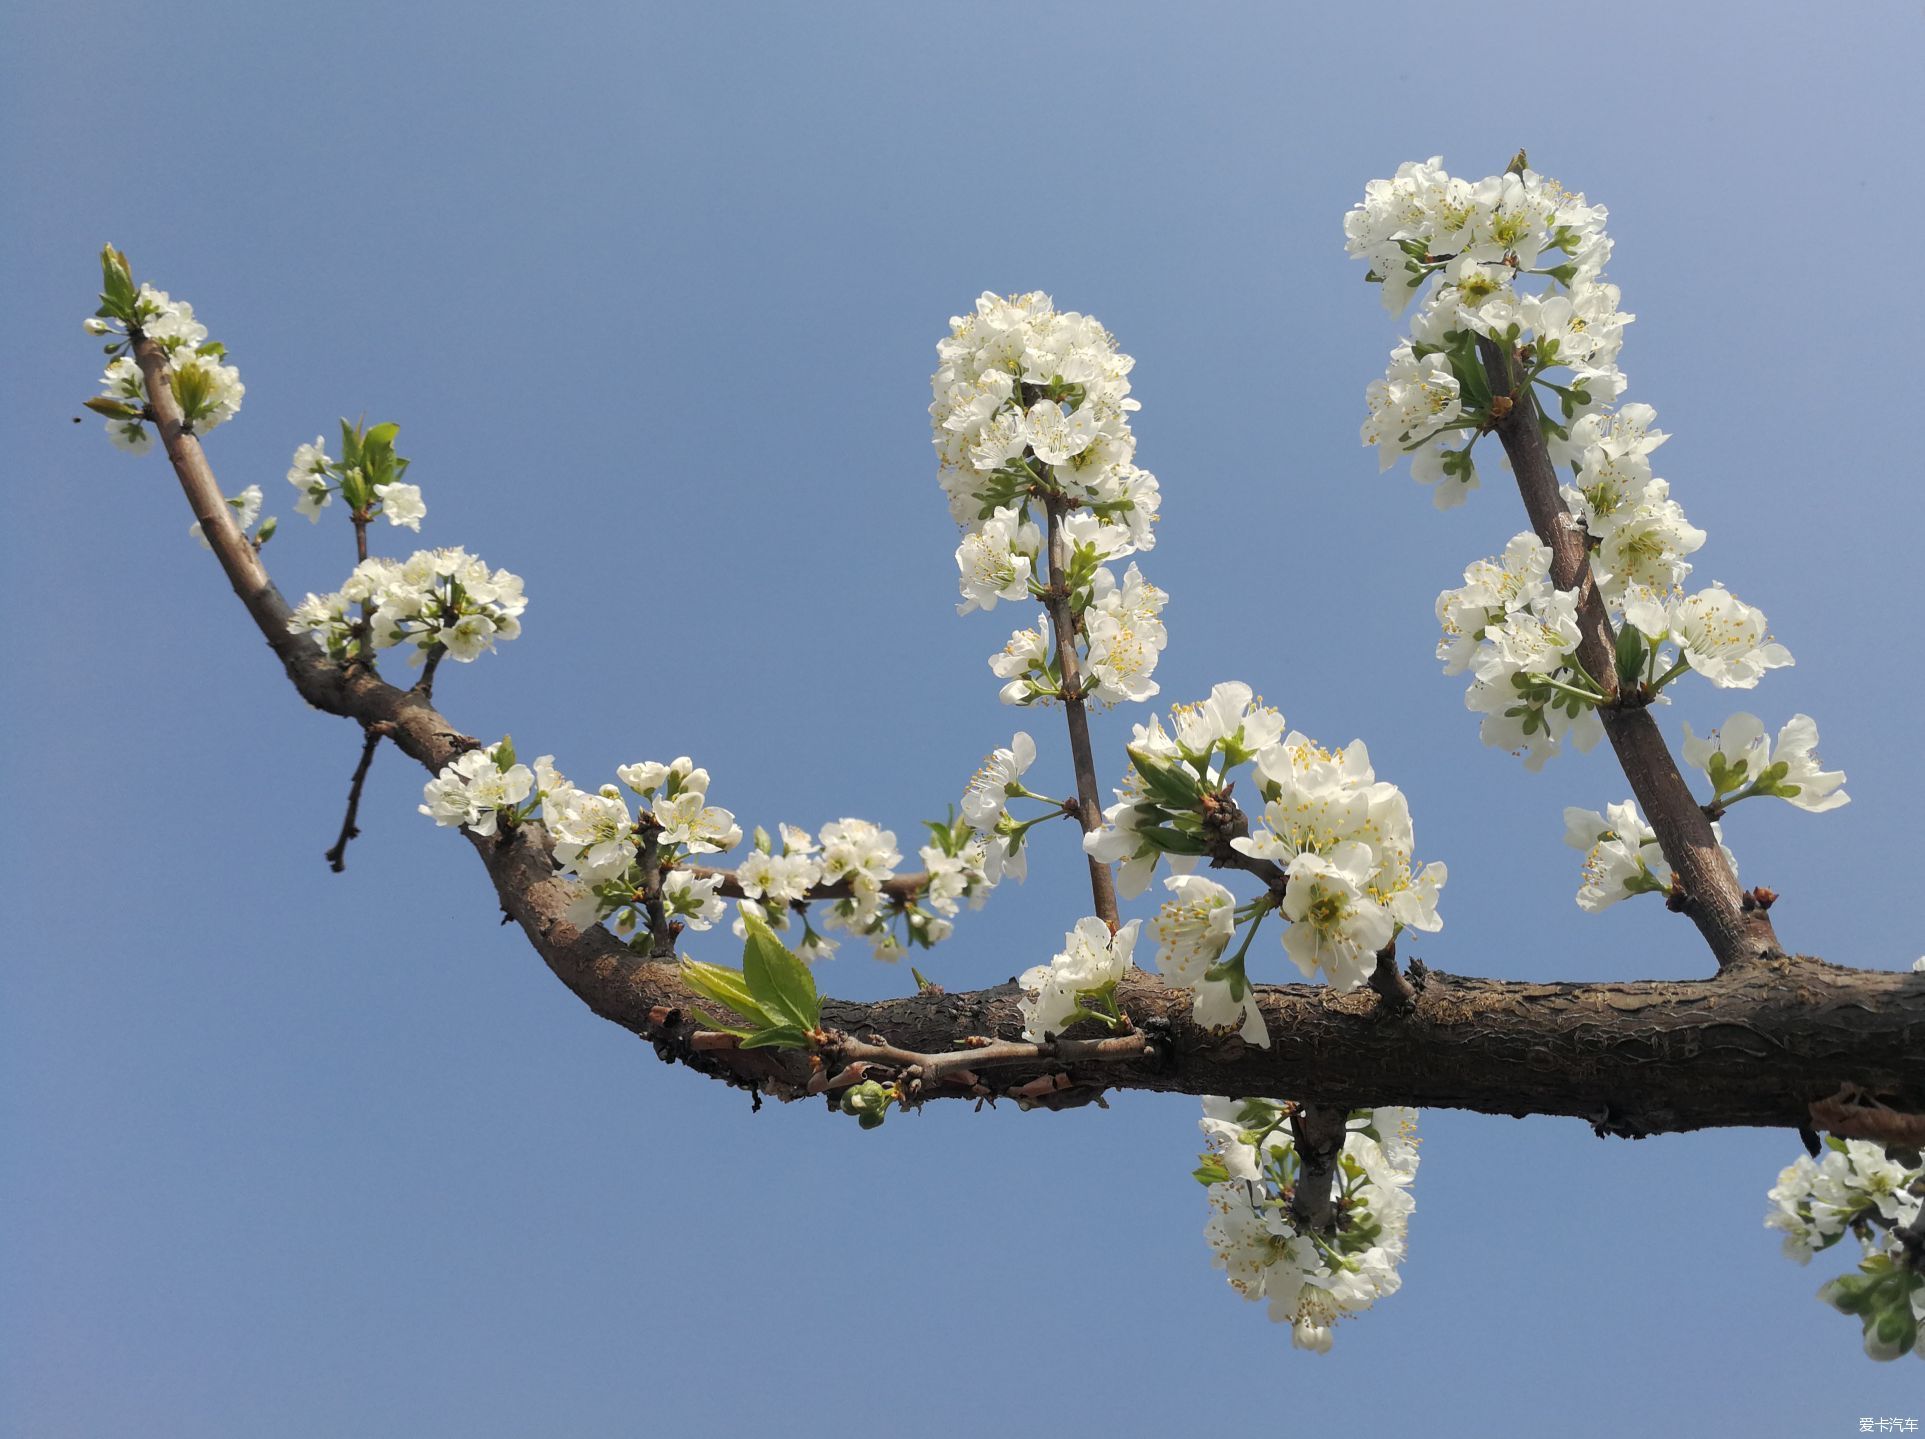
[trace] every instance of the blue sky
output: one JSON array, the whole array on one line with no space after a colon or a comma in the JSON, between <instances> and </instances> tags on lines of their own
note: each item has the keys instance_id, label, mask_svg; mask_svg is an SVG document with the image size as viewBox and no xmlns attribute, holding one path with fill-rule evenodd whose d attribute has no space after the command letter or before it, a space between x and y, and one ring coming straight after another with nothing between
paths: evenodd
<instances>
[{"instance_id":1,"label":"blue sky","mask_svg":"<svg viewBox=\"0 0 1925 1439\"><path fill-rule=\"evenodd\" d=\"M1451 972L1550 979L1699 976L1709 964L1689 926L1652 903L1581 915L1560 812L1625 796L1603 751L1532 774L1488 749L1432 658L1434 593L1524 525L1516 499L1494 483L1451 514L1355 444L1363 396L1397 333L1342 251L1340 218L1367 180L1434 152L1469 176L1498 170L1515 150L1612 211L1631 390L1673 435L1658 466L1708 540L1696 570L1764 608L1799 662L1741 698L1684 685L1671 720L1813 713L1855 802L1828 816L1747 805L1726 826L1746 879L1779 888L1785 942L1848 964L1903 968L1925 945L1911 912L1919 806L1914 376L1918 7L1618 7L1582 26L1548 7L986 6L274 6L12 6L0 20L0 254L21 328L0 363L13 442L11 824L0 843L14 924L0 1007L0 1432L37 1436L972 1431L1013 1420L1120 1436L1340 1419L1416 1433L1855 1432L1860 1415L1925 1415L1916 1365L1872 1367L1841 1320L1760 1227L1765 1191L1798 1148L1788 1132L1599 1141L1580 1123L1428 1114L1405 1287L1312 1359L1208 1269L1193 1102L1137 1096L1068 1116L937 1108L866 1134L813 1108L770 1108L676 1070L575 1002L496 915L468 847L413 812L424 775L381 756L345 876L325 870L358 737L294 697L200 549L165 464L119 455L80 413L98 355L82 333L103 240L201 312L248 382L245 410L208 447L228 488L259 481L285 522L267 557L284 590L334 589L352 561L346 524L300 524L281 478L293 448L346 414L396 420L430 508L422 543L463 544L528 580L525 637L438 685L453 720L594 777L622 762L692 753L745 824L870 816L908 837L1020 723L1063 773L1061 721L1002 710L982 659L1006 638L1005 612L962 619L925 416L935 340L979 291L1039 288L1103 320L1137 361L1139 460L1162 480L1164 524L1145 571L1171 594L1165 700L1241 677L1321 740L1361 738L1411 800L1422 855L1451 865L1444 929L1417 952ZM1069 837L1044 834L1027 887L1002 893L926 966L951 988L996 982L1046 957L1086 903ZM849 951L824 972L840 994L900 994L910 977ZM1133 714L1097 723L1106 783Z\"/></svg>"}]
</instances>

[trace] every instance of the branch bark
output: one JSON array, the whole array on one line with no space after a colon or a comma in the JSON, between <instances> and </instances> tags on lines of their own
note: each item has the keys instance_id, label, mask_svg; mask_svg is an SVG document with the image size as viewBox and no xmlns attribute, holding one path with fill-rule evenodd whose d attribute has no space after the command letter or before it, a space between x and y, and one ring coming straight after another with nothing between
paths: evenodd
<instances>
[{"instance_id":1,"label":"branch bark","mask_svg":"<svg viewBox=\"0 0 1925 1439\"><path fill-rule=\"evenodd\" d=\"M1078 624L1071 610L1062 520L1065 507L1056 495L1045 496L1047 527L1045 543L1049 575L1046 603L1056 642L1060 678L1076 781L1079 821L1085 836L1100 828L1103 822L1081 674L1076 651ZM1086 855L1095 912L1114 932L1120 919L1110 865Z\"/></svg>"},{"instance_id":2,"label":"branch bark","mask_svg":"<svg viewBox=\"0 0 1925 1439\"><path fill-rule=\"evenodd\" d=\"M1117 1044L1037 1046L1034 1058L998 1048L993 1085L947 1056L979 1038L1015 1044L1022 1028L1016 984L954 994L929 992L873 1004L825 1000L823 1026L885 1049L944 1059L920 1098L1000 1096L1054 1108L1090 1102L1108 1089L1273 1097L1314 1093L1318 1105L1342 1109L1389 1104L1584 1117L1602 1133L1636 1135L1736 1125L1812 1126L1812 1107L1846 1090L1901 1113L1925 1113L1925 974L1854 970L1772 952L1704 981L1534 984L1460 978L1412 967L1414 1002L1403 1012L1368 987L1345 995L1307 986L1259 986L1256 995L1274 1044L1265 1050L1192 1022L1189 995L1137 971L1118 987L1117 1000L1147 1038L1136 1054ZM761 1093L796 1099L825 1089L822 1058L806 1051L737 1048L702 1025L672 961L638 957L599 925L579 932L565 920L571 889L554 867L545 831L533 824L486 838L464 833L486 867L500 904L558 978L596 1014L649 1040L662 1058ZM368 728L385 724L390 742L433 774L476 744L419 692L385 683L369 665L332 663L308 638L287 633L289 608L231 518L197 439L182 428L159 348L144 340L135 346L171 465L229 581L306 702Z\"/></svg>"},{"instance_id":3,"label":"branch bark","mask_svg":"<svg viewBox=\"0 0 1925 1439\"><path fill-rule=\"evenodd\" d=\"M1682 890L1677 904L1697 925L1721 968L1783 951L1763 908L1746 909L1735 874L1724 857L1710 823L1680 773L1659 728L1642 701L1619 695L1612 624L1590 570L1587 539L1566 508L1530 384L1520 378L1512 356L1487 337L1477 341L1493 394L1511 399L1507 413L1494 422L1536 536L1551 550L1553 584L1578 596L1579 660L1608 697L1597 709L1607 738Z\"/></svg>"}]
</instances>

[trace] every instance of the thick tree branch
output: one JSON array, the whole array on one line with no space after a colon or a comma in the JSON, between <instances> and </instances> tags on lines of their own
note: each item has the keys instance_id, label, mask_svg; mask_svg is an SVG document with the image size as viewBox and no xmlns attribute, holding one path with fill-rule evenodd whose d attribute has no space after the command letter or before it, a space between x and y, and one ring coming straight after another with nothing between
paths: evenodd
<instances>
[{"instance_id":1,"label":"thick tree branch","mask_svg":"<svg viewBox=\"0 0 1925 1439\"><path fill-rule=\"evenodd\" d=\"M1633 792L1682 889L1676 903L1698 926L1721 968L1782 950L1763 908L1747 909L1706 815L1691 794L1656 723L1640 698L1618 694L1613 628L1589 567L1587 540L1564 503L1530 384L1521 377L1513 356L1487 337L1478 342L1493 394L1510 402L1494 426L1513 470L1533 531L1552 553L1551 577L1555 586L1578 595L1579 660L1608 697L1597 712Z\"/></svg>"},{"instance_id":2,"label":"thick tree branch","mask_svg":"<svg viewBox=\"0 0 1925 1439\"><path fill-rule=\"evenodd\" d=\"M1904 1114L1925 1113L1925 974L1848 970L1812 959L1769 954L1700 982L1533 984L1462 979L1426 969L1406 1014L1366 987L1346 995L1307 986L1259 987L1256 995L1274 1044L1265 1050L1191 1022L1189 994L1135 971L1116 992L1144 1039L1133 1055L1104 1040L1096 1053L1062 1041L1027 1055L999 1046L993 1067L976 1054L975 1085L925 1084L921 1097L1006 1095L1054 1107L1089 1102L1108 1088L1269 1097L1314 1093L1320 1106L1347 1108L1390 1104L1583 1117L1605 1133L1633 1135L1735 1125L1812 1126L1814 1107L1845 1091ZM464 832L487 868L501 906L560 980L597 1014L651 1041L661 1056L743 1087L792 1099L826 1089L822 1057L806 1051L738 1048L705 1030L673 961L640 958L599 925L579 932L565 920L573 886L556 871L545 832L533 823L486 839ZM433 774L478 742L452 726L421 693L386 684L368 666L334 664L306 637L287 633L288 608L229 515L197 439L182 429L158 346L136 345L171 463L225 573L304 700L365 727L386 724L393 744ZM928 993L870 1004L825 1000L824 1027L923 1062L935 1055L939 1079L971 1066L948 1058L978 1039L1018 1045L1021 993L1013 982L966 994Z\"/></svg>"}]
</instances>

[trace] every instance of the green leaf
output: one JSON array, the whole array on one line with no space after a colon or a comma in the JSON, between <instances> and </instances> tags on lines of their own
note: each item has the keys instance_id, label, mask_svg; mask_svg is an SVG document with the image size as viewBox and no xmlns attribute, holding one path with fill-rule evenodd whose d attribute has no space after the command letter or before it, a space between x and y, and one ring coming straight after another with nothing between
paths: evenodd
<instances>
[{"instance_id":1,"label":"green leaf","mask_svg":"<svg viewBox=\"0 0 1925 1439\"><path fill-rule=\"evenodd\" d=\"M211 392L206 373L198 367L171 370L170 386L186 420L190 423L206 416L211 404Z\"/></svg>"},{"instance_id":2,"label":"green leaf","mask_svg":"<svg viewBox=\"0 0 1925 1439\"><path fill-rule=\"evenodd\" d=\"M102 277L102 309L126 323L132 323L136 321L135 309L137 298L137 289L132 280L126 257L110 245L105 245L101 253Z\"/></svg>"},{"instance_id":3,"label":"green leaf","mask_svg":"<svg viewBox=\"0 0 1925 1439\"><path fill-rule=\"evenodd\" d=\"M505 736L494 749L494 761L499 772L505 773L516 764L516 754L511 736Z\"/></svg>"},{"instance_id":4,"label":"green leaf","mask_svg":"<svg viewBox=\"0 0 1925 1439\"><path fill-rule=\"evenodd\" d=\"M83 401L85 408L110 419L123 420L136 420L143 418L140 409L130 404L104 396L96 396Z\"/></svg>"},{"instance_id":5,"label":"green leaf","mask_svg":"<svg viewBox=\"0 0 1925 1439\"><path fill-rule=\"evenodd\" d=\"M748 989L775 1024L791 1023L805 1031L819 1027L821 1003L812 973L805 962L785 947L761 918L745 914L746 939L743 972Z\"/></svg>"},{"instance_id":6,"label":"green leaf","mask_svg":"<svg viewBox=\"0 0 1925 1439\"><path fill-rule=\"evenodd\" d=\"M1201 797L1201 788L1195 777L1180 767L1168 764L1136 747L1130 747L1128 753L1150 796L1161 804L1181 809L1195 805Z\"/></svg>"},{"instance_id":7,"label":"green leaf","mask_svg":"<svg viewBox=\"0 0 1925 1439\"><path fill-rule=\"evenodd\" d=\"M747 1049L768 1047L809 1049L814 1046L807 1031L795 1026L782 1025L760 1030L741 1041L740 1048Z\"/></svg>"},{"instance_id":8,"label":"green leaf","mask_svg":"<svg viewBox=\"0 0 1925 1439\"><path fill-rule=\"evenodd\" d=\"M257 545L264 545L271 539L278 529L278 521L276 517L270 516L259 525L256 536Z\"/></svg>"},{"instance_id":9,"label":"green leaf","mask_svg":"<svg viewBox=\"0 0 1925 1439\"><path fill-rule=\"evenodd\" d=\"M1616 666L1619 683L1625 687L1637 684L1645 659L1645 643L1642 635L1635 626L1627 624L1620 629L1616 639Z\"/></svg>"},{"instance_id":10,"label":"green leaf","mask_svg":"<svg viewBox=\"0 0 1925 1439\"><path fill-rule=\"evenodd\" d=\"M744 1040L751 1036L751 1031L731 1026L705 1011L691 1007L692 1012L710 1029L731 1035L740 1040ZM638 948L638 942L642 942L644 947L649 941L646 935L638 935L630 942L630 947L640 954L644 948Z\"/></svg>"},{"instance_id":11,"label":"green leaf","mask_svg":"<svg viewBox=\"0 0 1925 1439\"><path fill-rule=\"evenodd\" d=\"M687 986L705 997L727 1006L754 1023L758 1029L779 1026L784 1020L765 1011L753 995L742 972L685 958L679 964L680 977Z\"/></svg>"},{"instance_id":12,"label":"green leaf","mask_svg":"<svg viewBox=\"0 0 1925 1439\"><path fill-rule=\"evenodd\" d=\"M364 446L391 449L398 433L398 422L388 422L376 426L367 431L364 441Z\"/></svg>"},{"instance_id":13,"label":"green leaf","mask_svg":"<svg viewBox=\"0 0 1925 1439\"><path fill-rule=\"evenodd\" d=\"M1209 852L1202 839L1168 827L1155 827L1138 832L1163 852L1191 856L1201 856Z\"/></svg>"}]
</instances>

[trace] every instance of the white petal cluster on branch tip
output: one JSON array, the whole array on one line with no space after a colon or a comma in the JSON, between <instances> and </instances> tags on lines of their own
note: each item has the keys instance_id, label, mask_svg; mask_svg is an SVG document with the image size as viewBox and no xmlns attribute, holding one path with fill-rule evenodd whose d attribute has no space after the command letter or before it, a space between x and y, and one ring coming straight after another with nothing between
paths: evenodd
<instances>
[{"instance_id":1,"label":"white petal cluster on branch tip","mask_svg":"<svg viewBox=\"0 0 1925 1439\"><path fill-rule=\"evenodd\" d=\"M1151 675L1167 640L1160 616L1166 597L1132 564L1119 581L1110 564L1153 547L1160 495L1155 477L1136 467L1128 415L1137 408L1126 379L1133 363L1096 320L1073 312L1057 312L1046 294L979 297L974 314L952 318L950 335L939 343L931 414L940 480L963 535L956 553L962 614L1043 594L1050 567L1041 519L1046 495L1062 508L1072 612L1081 618L1078 648L1089 700L1099 706L1142 700L1157 692ZM1061 696L1061 658L1051 658L1047 615L1034 630L1018 631L990 662L1007 704L1047 703Z\"/></svg>"},{"instance_id":2,"label":"white petal cluster on branch tip","mask_svg":"<svg viewBox=\"0 0 1925 1439\"><path fill-rule=\"evenodd\" d=\"M458 547L417 551L404 562L374 556L358 564L341 590L327 595L310 594L295 608L287 626L292 633L308 633L333 658L344 659L358 651L363 605L370 611L369 632L376 650L409 643L419 659L438 643L457 661L470 662L498 643L516 638L522 630L519 618L527 606L521 578L503 569L492 569L483 561Z\"/></svg>"},{"instance_id":3,"label":"white petal cluster on branch tip","mask_svg":"<svg viewBox=\"0 0 1925 1439\"><path fill-rule=\"evenodd\" d=\"M246 390L236 367L226 362L224 346L209 342L207 328L196 320L192 305L143 283L133 303L139 334L159 345L166 355L172 392L186 422L195 432L206 433L238 413ZM144 412L148 399L140 369L131 354L120 354L107 365L101 378L102 398ZM148 451L154 438L141 418L113 418L107 420L107 433L118 447L136 454ZM125 322L95 317L86 322L87 333L118 338L111 351L134 338Z\"/></svg>"},{"instance_id":4,"label":"white petal cluster on branch tip","mask_svg":"<svg viewBox=\"0 0 1925 1439\"><path fill-rule=\"evenodd\" d=\"M1224 1270L1230 1286L1247 1301L1265 1303L1272 1321L1290 1324L1295 1347L1328 1353L1334 1324L1398 1290L1413 1200L1409 1191L1418 1163L1414 1110L1390 1108L1352 1112L1334 1177L1335 1224L1328 1233L1306 1232L1293 1219L1290 1202L1303 1168L1289 1125L1289 1107L1279 1100L1204 1098L1201 1126L1211 1150L1197 1176L1206 1182L1211 1216L1204 1231L1217 1268Z\"/></svg>"},{"instance_id":5,"label":"white petal cluster on branch tip","mask_svg":"<svg viewBox=\"0 0 1925 1439\"><path fill-rule=\"evenodd\" d=\"M1764 670L1792 662L1767 635L1762 614L1715 587L1686 597L1681 588L1705 539L1651 468L1651 454L1667 439L1646 403L1617 404L1626 382L1616 363L1628 315L1602 272L1611 251L1603 210L1526 167L1474 182L1448 175L1435 156L1371 184L1344 222L1349 252L1366 262L1393 314L1420 296L1409 336L1397 342L1386 377L1369 386L1363 442L1377 447L1383 468L1409 452L1414 477L1437 486L1437 505L1460 504L1477 480L1471 450L1516 397L1493 396L1477 342L1491 341L1523 367L1522 387L1540 400L1551 460L1572 470L1562 498L1591 545L1591 574L1611 619L1675 646L1674 658L1722 687L1751 687ZM1586 697L1608 677L1586 676L1576 662L1575 600L1553 589L1542 567L1526 572L1507 562L1483 561L1466 572L1466 587L1439 596L1438 615L1446 636L1438 651L1451 673L1474 672L1467 698L1486 743L1518 752L1534 770L1569 741L1586 749L1601 733ZM1646 679L1659 688L1669 679L1654 646Z\"/></svg>"}]
</instances>

